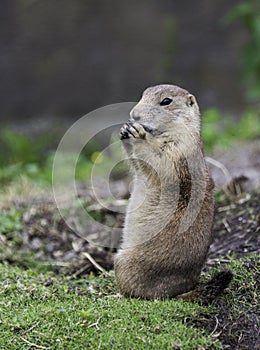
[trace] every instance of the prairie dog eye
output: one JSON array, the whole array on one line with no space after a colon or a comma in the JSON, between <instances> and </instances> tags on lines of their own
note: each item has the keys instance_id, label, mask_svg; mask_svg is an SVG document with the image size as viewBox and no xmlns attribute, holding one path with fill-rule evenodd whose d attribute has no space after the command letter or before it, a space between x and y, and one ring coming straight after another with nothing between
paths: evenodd
<instances>
[{"instance_id":1,"label":"prairie dog eye","mask_svg":"<svg viewBox=\"0 0 260 350\"><path fill-rule=\"evenodd\" d=\"M173 101L171 98L164 98L160 103L161 106L168 105Z\"/></svg>"}]
</instances>

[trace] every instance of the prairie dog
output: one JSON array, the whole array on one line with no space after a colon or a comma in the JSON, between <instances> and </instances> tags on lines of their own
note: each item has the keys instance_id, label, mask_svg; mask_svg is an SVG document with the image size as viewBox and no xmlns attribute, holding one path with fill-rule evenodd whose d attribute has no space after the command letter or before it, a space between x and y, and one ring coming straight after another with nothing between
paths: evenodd
<instances>
[{"instance_id":1,"label":"prairie dog","mask_svg":"<svg viewBox=\"0 0 260 350\"><path fill-rule=\"evenodd\" d=\"M144 92L141 99L131 111L129 121L121 128L120 135L133 175L133 187L126 215L121 248L115 256L115 274L118 287L122 294L149 299L174 297L192 290L197 283L211 242L211 236L214 208L213 190L214 186L203 157L203 145L200 132L200 111L195 97L187 91L174 85L158 85L147 88Z\"/></svg>"}]
</instances>

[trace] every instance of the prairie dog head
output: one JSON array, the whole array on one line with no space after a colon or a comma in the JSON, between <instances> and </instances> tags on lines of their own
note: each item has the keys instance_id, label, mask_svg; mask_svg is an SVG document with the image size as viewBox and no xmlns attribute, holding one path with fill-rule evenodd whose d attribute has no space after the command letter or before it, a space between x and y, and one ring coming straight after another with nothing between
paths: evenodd
<instances>
[{"instance_id":1,"label":"prairie dog head","mask_svg":"<svg viewBox=\"0 0 260 350\"><path fill-rule=\"evenodd\" d=\"M194 96L187 91L177 86L164 84L166 85L158 85L147 88L143 93L141 100L137 104L130 113L130 121L139 123L156 135L162 135L166 133L174 139L179 139L188 134L192 137L200 138L200 114L197 102Z\"/></svg>"}]
</instances>

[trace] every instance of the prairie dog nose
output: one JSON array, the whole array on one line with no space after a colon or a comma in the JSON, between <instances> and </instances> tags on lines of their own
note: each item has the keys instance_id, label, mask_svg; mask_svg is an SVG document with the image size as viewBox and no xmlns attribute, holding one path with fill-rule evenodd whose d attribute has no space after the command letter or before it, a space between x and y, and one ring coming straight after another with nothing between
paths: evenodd
<instances>
[{"instance_id":1,"label":"prairie dog nose","mask_svg":"<svg viewBox=\"0 0 260 350\"><path fill-rule=\"evenodd\" d=\"M130 117L136 121L140 120L140 116L137 110L134 108L130 113Z\"/></svg>"}]
</instances>

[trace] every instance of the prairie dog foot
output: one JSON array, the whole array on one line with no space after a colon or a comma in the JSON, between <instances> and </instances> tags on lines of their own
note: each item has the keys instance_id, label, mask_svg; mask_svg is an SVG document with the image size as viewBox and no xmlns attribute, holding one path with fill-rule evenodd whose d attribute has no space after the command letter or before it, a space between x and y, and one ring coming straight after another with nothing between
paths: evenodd
<instances>
[{"instance_id":1,"label":"prairie dog foot","mask_svg":"<svg viewBox=\"0 0 260 350\"><path fill-rule=\"evenodd\" d=\"M146 135L147 133L143 126L137 123L128 123L124 124L120 131L120 139L127 139L131 138L140 139L146 139Z\"/></svg>"}]
</instances>

